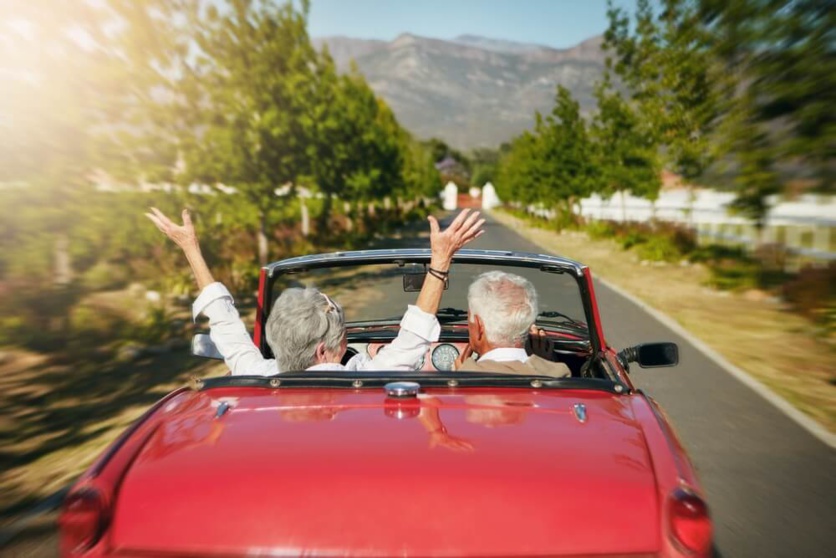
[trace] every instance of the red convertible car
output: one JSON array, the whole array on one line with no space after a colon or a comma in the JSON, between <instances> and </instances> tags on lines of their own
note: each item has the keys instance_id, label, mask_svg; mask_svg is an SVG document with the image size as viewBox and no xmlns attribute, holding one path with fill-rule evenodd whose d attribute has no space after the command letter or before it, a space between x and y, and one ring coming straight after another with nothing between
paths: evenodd
<instances>
[{"instance_id":1,"label":"red convertible car","mask_svg":"<svg viewBox=\"0 0 836 558\"><path fill-rule=\"evenodd\" d=\"M270 377L226 376L199 380L164 397L120 437L75 484L66 499L60 520L60 548L63 556L558 556L703 557L711 554L712 526L704 496L689 460L658 404L631 384L628 365L669 366L679 361L674 343L651 343L616 351L604 339L589 269L578 262L551 256L513 252L463 250L455 257L439 318L443 331L414 372L289 372ZM428 249L345 252L284 260L262 268L254 343L269 356L262 332L272 300L283 287L301 281L333 294L345 306L349 344L347 355L384 350L397 333L400 317L424 278ZM474 276L491 269L510 271L532 280L540 296L539 324L551 340L548 358L567 364L573 375L564 378L453 371L453 363L467 342L466 290ZM199 354L212 349L198 342Z\"/></svg>"}]
</instances>

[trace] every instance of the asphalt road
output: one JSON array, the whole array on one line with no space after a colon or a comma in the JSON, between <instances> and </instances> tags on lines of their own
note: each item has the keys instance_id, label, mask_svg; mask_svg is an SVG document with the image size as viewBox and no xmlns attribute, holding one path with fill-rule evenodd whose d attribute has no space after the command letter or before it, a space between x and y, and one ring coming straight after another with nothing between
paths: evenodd
<instances>
[{"instance_id":1,"label":"asphalt road","mask_svg":"<svg viewBox=\"0 0 836 558\"><path fill-rule=\"evenodd\" d=\"M598 282L596 290L608 343L619 348L642 342L675 341L680 347L680 365L675 368L644 370L633 367L634 383L659 401L677 430L694 463L707 494L716 529L715 543L717 555L726 558L749 557L820 557L836 555L836 452L814 437L691 345L633 303ZM539 252L543 250L492 220L488 222L486 234L468 247ZM1 556L54 556L55 533L43 526L0 551ZM546 303L559 297L559 293L538 281L539 297ZM450 292L442 304L466 307L459 294ZM388 278L386 291L393 290L397 278Z\"/></svg>"}]
</instances>

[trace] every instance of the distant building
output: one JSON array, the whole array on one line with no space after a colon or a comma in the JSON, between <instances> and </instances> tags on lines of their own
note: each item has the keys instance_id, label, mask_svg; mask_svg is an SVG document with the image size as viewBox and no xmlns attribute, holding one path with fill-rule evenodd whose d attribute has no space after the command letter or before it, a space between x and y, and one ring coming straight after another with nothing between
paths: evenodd
<instances>
[{"instance_id":1,"label":"distant building","mask_svg":"<svg viewBox=\"0 0 836 558\"><path fill-rule=\"evenodd\" d=\"M440 161L434 164L436 169L443 177L457 177L468 178L469 174L464 166L449 154Z\"/></svg>"}]
</instances>

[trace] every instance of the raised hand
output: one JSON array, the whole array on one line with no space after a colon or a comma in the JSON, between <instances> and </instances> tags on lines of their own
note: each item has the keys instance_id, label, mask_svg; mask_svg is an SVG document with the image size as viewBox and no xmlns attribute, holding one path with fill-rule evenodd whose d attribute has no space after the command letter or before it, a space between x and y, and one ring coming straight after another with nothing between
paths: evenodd
<instances>
[{"instance_id":1,"label":"raised hand","mask_svg":"<svg viewBox=\"0 0 836 558\"><path fill-rule=\"evenodd\" d=\"M464 209L459 214L445 230L441 231L438 221L435 217L429 215L431 247L431 268L441 271L448 271L453 255L462 247L484 233L482 228L486 219L481 219L478 211L471 213L471 209Z\"/></svg>"},{"instance_id":2,"label":"raised hand","mask_svg":"<svg viewBox=\"0 0 836 558\"><path fill-rule=\"evenodd\" d=\"M202 255L196 233L190 217L189 211L185 208L182 212L183 225L178 225L173 222L157 208L152 207L149 213L145 214L157 227L162 232L182 249L188 260L198 286L201 290L215 281Z\"/></svg>"},{"instance_id":3,"label":"raised hand","mask_svg":"<svg viewBox=\"0 0 836 558\"><path fill-rule=\"evenodd\" d=\"M145 214L157 227L161 231L184 251L188 253L191 250L199 249L199 245L196 233L190 217L190 213L187 209L183 209L182 213L183 225L178 225L173 222L164 214L159 209L152 207L149 213Z\"/></svg>"}]
</instances>

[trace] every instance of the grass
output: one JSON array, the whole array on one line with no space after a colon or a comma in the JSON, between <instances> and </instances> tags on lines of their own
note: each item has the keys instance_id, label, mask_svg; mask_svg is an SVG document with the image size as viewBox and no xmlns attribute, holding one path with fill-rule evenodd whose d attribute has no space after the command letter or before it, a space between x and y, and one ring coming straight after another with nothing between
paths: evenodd
<instances>
[{"instance_id":1,"label":"grass","mask_svg":"<svg viewBox=\"0 0 836 558\"><path fill-rule=\"evenodd\" d=\"M173 389L186 383L191 376L217 375L226 372L223 363L195 359L185 350L144 357L132 362L121 362L115 351L90 352L87 359L65 362L61 355L47 356L23 350L6 351L5 361L0 367L0 405L4 410L0 426L1 458L5 466L0 473L0 493L4 494L0 507L0 517L7 516L27 507L61 488L83 471L104 448L151 404Z\"/></svg>"},{"instance_id":2,"label":"grass","mask_svg":"<svg viewBox=\"0 0 836 558\"><path fill-rule=\"evenodd\" d=\"M601 277L629 292L672 318L731 362L757 379L832 432L836 432L836 349L832 336L822 336L811 322L758 289L751 289L740 292L719 291L705 286L711 283L712 273L706 266L698 264L683 266L676 264L643 265L638 256L631 252L625 252L620 242L610 239L592 239L587 233L576 231L560 233L531 225L524 220L498 210L492 214L501 222L547 250L588 264L596 276Z\"/></svg>"}]
</instances>

